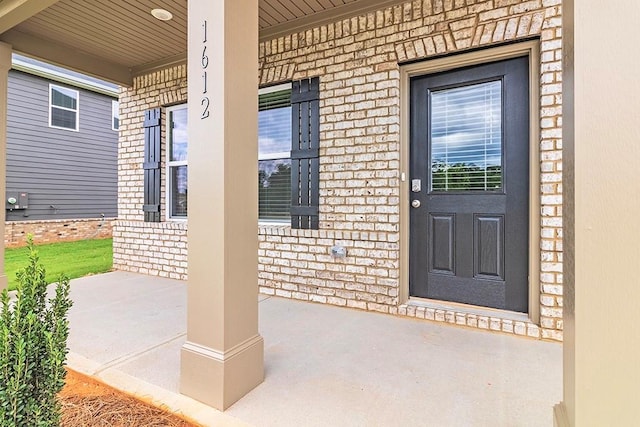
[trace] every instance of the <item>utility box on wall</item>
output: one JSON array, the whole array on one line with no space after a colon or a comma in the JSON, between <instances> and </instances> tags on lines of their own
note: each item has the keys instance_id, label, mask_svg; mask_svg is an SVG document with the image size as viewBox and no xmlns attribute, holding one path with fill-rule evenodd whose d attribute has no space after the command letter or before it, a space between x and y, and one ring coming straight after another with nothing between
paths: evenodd
<instances>
[{"instance_id":1,"label":"utility box on wall","mask_svg":"<svg viewBox=\"0 0 640 427\"><path fill-rule=\"evenodd\" d=\"M7 210L20 210L28 208L28 192L7 192L5 201Z\"/></svg>"}]
</instances>

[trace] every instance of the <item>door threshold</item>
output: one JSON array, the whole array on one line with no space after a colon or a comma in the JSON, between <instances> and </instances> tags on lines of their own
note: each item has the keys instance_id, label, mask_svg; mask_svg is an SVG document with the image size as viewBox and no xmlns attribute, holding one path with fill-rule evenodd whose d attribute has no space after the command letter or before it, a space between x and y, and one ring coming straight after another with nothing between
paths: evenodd
<instances>
[{"instance_id":1,"label":"door threshold","mask_svg":"<svg viewBox=\"0 0 640 427\"><path fill-rule=\"evenodd\" d=\"M489 330L540 339L542 334L540 326L532 322L527 313L523 313L451 302L414 297L410 297L408 301L398 307L398 313L402 315L470 327L477 329Z\"/></svg>"},{"instance_id":2,"label":"door threshold","mask_svg":"<svg viewBox=\"0 0 640 427\"><path fill-rule=\"evenodd\" d=\"M496 317L516 321L529 322L531 321L527 313L523 313L493 308L453 302L447 301L435 300L426 298L414 297L411 296L407 304L444 310L459 312L469 314L473 314L481 316Z\"/></svg>"}]
</instances>

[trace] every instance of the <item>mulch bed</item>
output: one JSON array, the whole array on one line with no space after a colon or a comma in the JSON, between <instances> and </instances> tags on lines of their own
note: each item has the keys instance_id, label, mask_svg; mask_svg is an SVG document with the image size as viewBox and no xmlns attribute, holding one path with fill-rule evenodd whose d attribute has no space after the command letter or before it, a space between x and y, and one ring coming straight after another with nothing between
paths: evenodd
<instances>
[{"instance_id":1,"label":"mulch bed","mask_svg":"<svg viewBox=\"0 0 640 427\"><path fill-rule=\"evenodd\" d=\"M62 406L62 427L141 427L202 427L197 424L185 420L167 410L154 406L72 370L67 370L66 385L59 395Z\"/></svg>"}]
</instances>

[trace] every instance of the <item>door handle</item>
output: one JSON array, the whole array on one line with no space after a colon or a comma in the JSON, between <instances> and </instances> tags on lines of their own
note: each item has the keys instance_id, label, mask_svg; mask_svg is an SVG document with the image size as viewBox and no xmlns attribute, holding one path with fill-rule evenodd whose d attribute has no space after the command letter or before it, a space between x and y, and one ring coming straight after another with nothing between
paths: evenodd
<instances>
[{"instance_id":1,"label":"door handle","mask_svg":"<svg viewBox=\"0 0 640 427\"><path fill-rule=\"evenodd\" d=\"M412 200L411 205L414 208L418 208L422 205L421 204L420 200L414 199L416 200Z\"/></svg>"}]
</instances>

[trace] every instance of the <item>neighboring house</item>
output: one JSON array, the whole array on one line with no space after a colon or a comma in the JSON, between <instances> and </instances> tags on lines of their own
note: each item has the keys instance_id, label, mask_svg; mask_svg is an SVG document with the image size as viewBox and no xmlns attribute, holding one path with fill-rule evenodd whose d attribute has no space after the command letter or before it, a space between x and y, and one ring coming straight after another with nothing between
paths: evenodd
<instances>
[{"instance_id":1,"label":"neighboring house","mask_svg":"<svg viewBox=\"0 0 640 427\"><path fill-rule=\"evenodd\" d=\"M95 237L108 237L111 232L111 222L117 215L117 146L119 122L118 111L118 86L23 56L13 54L13 69L9 72L7 125L6 220L5 241L7 245L18 245L24 243L25 234L32 233L39 242L77 239Z\"/></svg>"},{"instance_id":2,"label":"neighboring house","mask_svg":"<svg viewBox=\"0 0 640 427\"><path fill-rule=\"evenodd\" d=\"M479 12L472 8L452 6L456 13L442 9L410 8L411 3L371 11L349 19L323 24L310 31L283 35L260 43L256 65L260 71L258 140L259 254L259 285L261 293L388 313L418 317L539 338L562 340L561 152L560 59L560 8L529 1L525 7L503 7ZM122 130L119 154L120 212L114 227L114 268L181 279L187 279L187 104L186 65L134 78L134 84L121 92ZM417 299L433 301L424 306L408 302ZM480 307L503 310L488 313Z\"/></svg>"}]
</instances>

